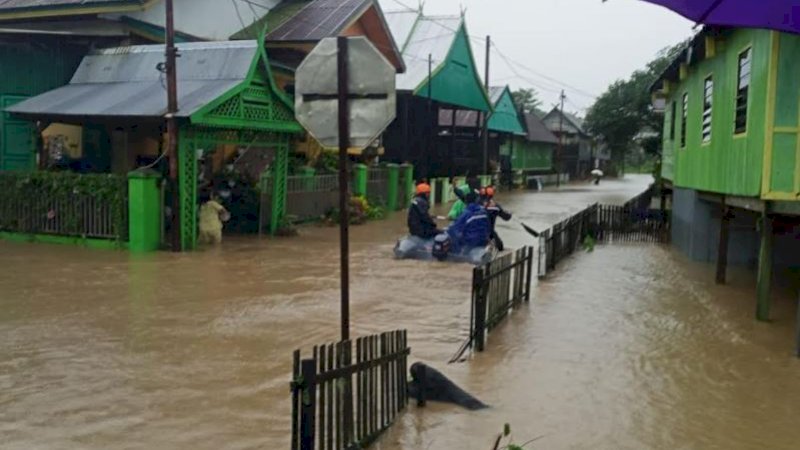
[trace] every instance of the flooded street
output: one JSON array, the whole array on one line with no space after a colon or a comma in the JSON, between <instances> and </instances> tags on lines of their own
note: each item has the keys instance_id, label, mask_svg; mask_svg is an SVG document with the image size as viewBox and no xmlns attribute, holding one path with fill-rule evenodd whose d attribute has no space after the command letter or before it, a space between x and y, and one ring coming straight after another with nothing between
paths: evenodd
<instances>
[{"instance_id":1,"label":"flooded street","mask_svg":"<svg viewBox=\"0 0 800 450\"><path fill-rule=\"evenodd\" d=\"M518 443L541 437L527 448L566 449L795 449L800 436L795 413L800 402L800 363L792 355L796 300L789 289L777 291L770 325L755 322L755 277L747 270L731 269L729 286L713 285L713 266L693 263L669 247L650 245L608 246L570 258L547 280L534 287L533 300L488 337L487 351L461 364L445 364L468 334L471 267L391 259L394 240L406 231L403 214L351 229L352 336L407 327L413 361L422 360L441 370L493 408L476 413L436 403L421 411L412 404L375 447L381 449L490 449L495 435L508 422ZM0 242L0 444L1 449L288 449L290 422L289 381L292 350L335 340L339 330L338 240L336 228L306 227L299 238L256 241L252 238L230 238L221 248L193 254L159 254L137 257L119 252ZM558 192L505 194L500 200L519 219L540 230L594 202L621 203L645 189L649 178L633 175L625 180L571 186ZM500 223L498 231L511 248L533 243L516 222Z\"/></svg>"}]
</instances>

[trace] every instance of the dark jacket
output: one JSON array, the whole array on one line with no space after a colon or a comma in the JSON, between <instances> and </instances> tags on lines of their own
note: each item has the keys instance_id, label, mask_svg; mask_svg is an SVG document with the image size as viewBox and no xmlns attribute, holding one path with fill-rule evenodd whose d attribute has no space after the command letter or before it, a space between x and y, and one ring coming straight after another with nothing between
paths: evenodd
<instances>
[{"instance_id":1,"label":"dark jacket","mask_svg":"<svg viewBox=\"0 0 800 450\"><path fill-rule=\"evenodd\" d=\"M486 206L487 213L488 213L491 225L491 230L494 230L496 223L497 218L500 217L503 221L508 221L512 218L512 214L503 209L502 206L490 199Z\"/></svg>"},{"instance_id":2,"label":"dark jacket","mask_svg":"<svg viewBox=\"0 0 800 450\"><path fill-rule=\"evenodd\" d=\"M464 246L472 247L488 245L490 233L490 220L485 208L475 202L468 205L463 214L459 217L457 221L450 226L448 233L453 241L455 247L458 248Z\"/></svg>"},{"instance_id":3,"label":"dark jacket","mask_svg":"<svg viewBox=\"0 0 800 450\"><path fill-rule=\"evenodd\" d=\"M410 234L416 236L427 239L432 238L440 233L435 222L429 213L429 204L425 196L416 196L411 202L409 209L407 222Z\"/></svg>"}]
</instances>

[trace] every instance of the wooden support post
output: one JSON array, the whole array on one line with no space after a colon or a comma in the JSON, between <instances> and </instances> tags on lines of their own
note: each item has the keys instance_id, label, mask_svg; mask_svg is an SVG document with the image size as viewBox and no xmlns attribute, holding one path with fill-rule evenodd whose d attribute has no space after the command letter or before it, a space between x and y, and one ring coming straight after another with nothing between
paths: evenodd
<instances>
[{"instance_id":1,"label":"wooden support post","mask_svg":"<svg viewBox=\"0 0 800 450\"><path fill-rule=\"evenodd\" d=\"M483 268L478 268L475 272L476 275L474 285L475 292L474 308L475 326L474 335L475 347L478 352L484 351L486 322L487 296L486 282L485 281L486 275Z\"/></svg>"},{"instance_id":2,"label":"wooden support post","mask_svg":"<svg viewBox=\"0 0 800 450\"><path fill-rule=\"evenodd\" d=\"M341 328L341 341L349 341L349 206L348 177L348 150L350 142L348 93L348 38L339 36L337 39L338 115L339 145L339 196L340 226L340 252Z\"/></svg>"},{"instance_id":3,"label":"wooden support post","mask_svg":"<svg viewBox=\"0 0 800 450\"><path fill-rule=\"evenodd\" d=\"M767 213L768 207L765 203L765 210L762 216L761 225L761 241L759 259L759 265L757 285L757 309L756 316L759 321L768 321L770 316L771 296L771 286L773 259L773 219Z\"/></svg>"},{"instance_id":4,"label":"wooden support post","mask_svg":"<svg viewBox=\"0 0 800 450\"><path fill-rule=\"evenodd\" d=\"M730 209L726 204L726 200L723 195L721 205L722 215L720 225L720 230L718 251L716 273L716 284L726 284L726 277L728 258L729 240L731 213Z\"/></svg>"}]
</instances>

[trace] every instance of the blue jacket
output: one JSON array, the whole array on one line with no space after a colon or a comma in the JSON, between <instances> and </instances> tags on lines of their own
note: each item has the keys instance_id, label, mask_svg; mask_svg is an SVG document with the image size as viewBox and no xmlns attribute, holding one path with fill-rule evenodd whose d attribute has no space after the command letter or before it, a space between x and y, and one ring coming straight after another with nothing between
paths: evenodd
<instances>
[{"instance_id":1,"label":"blue jacket","mask_svg":"<svg viewBox=\"0 0 800 450\"><path fill-rule=\"evenodd\" d=\"M456 248L463 246L473 247L480 246L484 246L488 244L491 229L490 224L490 220L486 210L478 203L469 204L458 220L449 227L447 231L451 238Z\"/></svg>"}]
</instances>

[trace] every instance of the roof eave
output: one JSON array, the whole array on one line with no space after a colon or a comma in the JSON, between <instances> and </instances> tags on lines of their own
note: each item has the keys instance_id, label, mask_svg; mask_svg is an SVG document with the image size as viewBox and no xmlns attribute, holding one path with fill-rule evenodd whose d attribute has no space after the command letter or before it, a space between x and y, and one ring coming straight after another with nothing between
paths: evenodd
<instances>
[{"instance_id":1,"label":"roof eave","mask_svg":"<svg viewBox=\"0 0 800 450\"><path fill-rule=\"evenodd\" d=\"M0 21L26 19L69 16L103 14L133 12L143 11L159 0L124 0L120 2L106 2L95 5L74 4L60 5L53 5L17 8L11 8L0 10Z\"/></svg>"}]
</instances>

